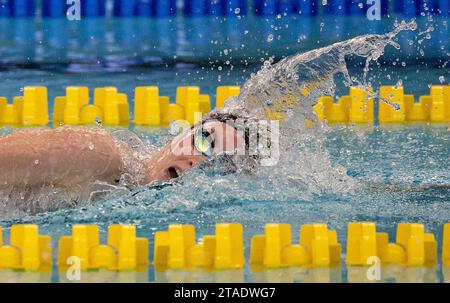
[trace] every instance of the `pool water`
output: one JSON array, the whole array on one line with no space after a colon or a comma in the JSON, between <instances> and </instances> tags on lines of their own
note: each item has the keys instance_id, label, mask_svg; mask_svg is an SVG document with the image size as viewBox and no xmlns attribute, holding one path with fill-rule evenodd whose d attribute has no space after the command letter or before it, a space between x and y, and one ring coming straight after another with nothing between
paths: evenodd
<instances>
[{"instance_id":1,"label":"pool water","mask_svg":"<svg viewBox=\"0 0 450 303\"><path fill-rule=\"evenodd\" d=\"M345 249L347 223L358 221L376 221L378 231L387 231L393 241L396 224L402 222L417 222L424 223L428 232L433 232L441 244L443 224L449 222L450 206L448 181L450 177L448 162L450 151L450 135L448 127L415 126L401 126L397 129L376 128L372 129L331 129L327 131L326 149L330 155L333 166L340 165L346 168L349 179L335 183L326 172L309 170L307 182L297 179L295 175L284 174L278 170L262 171L253 176L231 175L224 176L201 170L195 171L182 178L176 186L160 189L144 188L132 193L126 192L114 192L106 201L78 208L34 215L22 215L2 220L3 228L13 223L28 223L39 224L41 233L53 235L55 251L58 236L71 234L71 224L98 224L102 228L104 241L108 224L129 223L137 226L139 236L150 238L152 247L154 231L165 230L170 223L195 224L197 237L213 233L216 222L238 222L243 224L246 256L248 256L251 236L263 233L264 224L274 222L284 222L292 224L294 240L298 241L300 225L314 222L327 223L329 228L337 231L339 240ZM111 279L132 281L139 275L139 281L199 281L216 281L218 274L195 272L156 273L150 268L148 272L134 275L105 273L101 274L92 273L85 279ZM344 267L340 269L306 271L298 269L300 277L295 279L301 281L326 279L331 275L331 281L347 281L347 274ZM239 281L289 279L282 272L254 273L247 266L244 272L222 272L223 277L233 276ZM425 279L420 270L402 268L396 279L405 275L413 279ZM438 268L423 269L432 281L442 281L443 277ZM56 269L50 279L55 282L59 280ZM322 161L311 157L309 161ZM41 279L50 278L44 275Z\"/></svg>"},{"instance_id":2,"label":"pool water","mask_svg":"<svg viewBox=\"0 0 450 303\"><path fill-rule=\"evenodd\" d=\"M314 222L327 223L330 229L335 230L345 252L347 223L357 221L372 221L377 223L378 230L388 232L393 242L397 222L415 222L424 223L428 232L433 232L441 245L443 223L450 222L450 130L448 125L416 125L359 127L323 126L324 141L310 148L292 149L284 154L276 168L261 168L253 174L222 174L212 169L202 167L187 174L172 186L162 188L144 187L131 192L119 191L111 193L105 201L76 208L36 214L17 213L1 218L0 223L6 231L4 237L8 237L8 227L15 223L28 223L39 224L41 234L52 234L54 253L57 248L57 240L60 236L71 234L71 224L99 224L104 241L107 226L116 223L133 224L137 226L139 236L149 238L152 258L154 231L165 230L170 223L195 224L198 239L203 235L214 233L214 225L219 222L237 222L243 224L246 257L249 253L251 236L263 233L265 223L277 222L290 223L293 229L293 240L298 241L300 225ZM30 60L33 64L19 66L15 57L11 55L6 69L1 74L0 90L2 95L10 98L21 93L21 88L26 85L44 85L48 87L50 99L64 94L64 86L81 85L90 87L115 86L121 91L128 94L131 107L134 87L145 85L159 85L162 95L168 95L174 101L176 86L197 85L214 100L215 88L219 85L241 85L260 68L260 53L254 54L253 61L246 65L232 64L212 67L204 63L216 58L219 52L192 52L180 62L173 61L173 50L159 56L159 65L103 65L98 69L92 58L109 58L104 54L92 56L79 52L80 64L65 64L77 55L62 45L65 55L37 56ZM152 267L142 273L90 273L85 276L86 281L242 281L323 281L342 282L353 281L366 274L354 269L347 271L344 265L340 268L324 269L297 269L262 271L253 271L248 266L242 271L204 273L200 271L156 273ZM450 67L442 62L448 59L448 35L447 31L447 58L433 52L419 64L415 64L414 55L403 57L405 52L392 50L385 61L372 67L370 76L375 87L382 85L395 85L401 79L406 92L417 96L429 94L429 84L448 83ZM436 268L388 269L400 281L420 280L438 282L449 280L449 274L438 266ZM0 280L19 281L64 281L55 268L52 273L28 275L10 272L0 272ZM166 129L132 129L143 141L160 146L170 137ZM337 95L344 95L348 90L341 82L337 82ZM120 50L119 58L138 58ZM349 71L360 74L360 68L355 66ZM310 49L316 47L313 41L304 47ZM198 57L203 59L191 62L188 58ZM343 39L337 34L332 42ZM404 60L408 64L391 64ZM126 32L121 38L130 38Z\"/></svg>"},{"instance_id":3,"label":"pool water","mask_svg":"<svg viewBox=\"0 0 450 303\"><path fill-rule=\"evenodd\" d=\"M326 131L325 149L329 154L333 166L339 165L347 170L349 180L335 184L332 176L322 171L328 167L310 167L300 181L294 176L283 173L284 165L278 170L262 171L253 176L237 175L222 176L207 171L197 170L186 176L174 187L159 189L149 188L140 189L138 194L126 192L115 192L104 202L79 208L34 215L19 214L2 219L1 225L6 228L13 223L28 223L39 224L41 233L53 235L55 252L57 248L56 240L60 236L70 234L72 223L99 224L103 231L103 240L108 225L115 223L129 223L137 226L139 235L153 240L154 231L165 230L170 223L196 224L197 237L214 232L214 225L218 222L238 222L244 225L246 256L248 256L251 235L263 233L264 224L272 222L286 222L292 224L294 238L297 242L300 225L313 222L322 222L338 232L339 240L345 248L347 223L355 221L375 221L379 230L388 231L393 241L396 224L400 222L420 222L441 241L443 224L450 220L450 195L449 180L450 132L448 126L432 126L419 124L394 127L377 126L368 128L335 126ZM220 72L206 72L200 68L184 69L137 70L121 73L114 77L100 73L89 74L89 79L83 74L58 74L53 72L37 71L26 72L19 70L9 72L7 79L20 86L13 78L18 76L23 83L31 83L47 75L51 80L45 82L51 92L63 92L63 87L72 83L78 83L92 87L103 85L115 85L122 91L131 93L134 86L146 83L160 85L163 93L173 97L176 86L184 84L198 84L207 93L213 94ZM138 275L140 281L179 281L216 281L215 275L195 273L186 274L174 273L156 275L151 268L148 273ZM407 89L417 95L426 94L427 88L423 80L418 78L415 69L404 68L405 72L391 71L409 79L404 82ZM169 136L166 129L139 129L134 131L144 140L161 146ZM235 279L249 281L281 278L285 276L282 271L256 275L248 268L242 273L234 273ZM222 77L225 84L242 84L243 80L252 70L237 69ZM295 280L325 279L331 274L327 271L322 273L313 270L306 273L297 273ZM443 73L441 69L427 69L420 70L420 75L431 82ZM103 275L91 274L93 280L111 279L121 281L122 275L103 273ZM346 281L346 270L332 271L332 280ZM297 155L310 158L305 160L320 162L324 160L312 154ZM14 87L3 82L1 91L15 91ZM439 282L443 278L437 269L431 276ZM125 276L125 282L137 279L135 275ZM59 280L56 269L51 278L55 282ZM444 189L433 185L448 185ZM303 166L295 166L301 172ZM49 277L38 277L44 280Z\"/></svg>"}]
</instances>

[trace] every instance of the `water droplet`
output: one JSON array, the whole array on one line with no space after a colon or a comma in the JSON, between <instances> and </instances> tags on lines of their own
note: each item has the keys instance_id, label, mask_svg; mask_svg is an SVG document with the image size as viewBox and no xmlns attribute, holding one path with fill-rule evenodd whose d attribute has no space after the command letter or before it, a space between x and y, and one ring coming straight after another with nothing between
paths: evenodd
<instances>
[{"instance_id":1,"label":"water droplet","mask_svg":"<svg viewBox=\"0 0 450 303\"><path fill-rule=\"evenodd\" d=\"M320 32L322 32L325 25L324 22L321 22L320 25Z\"/></svg>"},{"instance_id":2,"label":"water droplet","mask_svg":"<svg viewBox=\"0 0 450 303\"><path fill-rule=\"evenodd\" d=\"M303 41L307 38L306 35L300 35L298 38L297 42Z\"/></svg>"},{"instance_id":3,"label":"water droplet","mask_svg":"<svg viewBox=\"0 0 450 303\"><path fill-rule=\"evenodd\" d=\"M269 34L267 37L267 42L272 42L274 37L272 34Z\"/></svg>"},{"instance_id":4,"label":"water droplet","mask_svg":"<svg viewBox=\"0 0 450 303\"><path fill-rule=\"evenodd\" d=\"M39 160L35 160L34 163L35 165L39 165L40 161Z\"/></svg>"},{"instance_id":5,"label":"water droplet","mask_svg":"<svg viewBox=\"0 0 450 303\"><path fill-rule=\"evenodd\" d=\"M170 135L175 136L181 133L182 129L177 121L172 121L169 126L169 127L168 131Z\"/></svg>"},{"instance_id":6,"label":"water droplet","mask_svg":"<svg viewBox=\"0 0 450 303\"><path fill-rule=\"evenodd\" d=\"M239 8L235 8L234 13L236 14L240 14L240 8L238 7Z\"/></svg>"},{"instance_id":7,"label":"water droplet","mask_svg":"<svg viewBox=\"0 0 450 303\"><path fill-rule=\"evenodd\" d=\"M88 145L89 150L91 150L91 151L95 149L95 146L91 141Z\"/></svg>"}]
</instances>

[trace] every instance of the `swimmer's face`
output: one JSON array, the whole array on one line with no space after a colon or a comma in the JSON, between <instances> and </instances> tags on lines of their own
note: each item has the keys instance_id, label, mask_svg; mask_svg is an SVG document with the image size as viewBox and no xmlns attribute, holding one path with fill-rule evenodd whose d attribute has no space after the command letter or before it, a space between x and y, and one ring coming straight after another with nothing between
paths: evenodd
<instances>
[{"instance_id":1,"label":"swimmer's face","mask_svg":"<svg viewBox=\"0 0 450 303\"><path fill-rule=\"evenodd\" d=\"M148 164L148 175L146 176L145 183L152 183L158 181L165 181L178 177L207 159L223 153L234 153L239 148L245 145L243 138L232 125L221 122L212 121L204 123L202 127L196 127L185 133L179 136L167 144L164 148L151 158Z\"/></svg>"}]
</instances>

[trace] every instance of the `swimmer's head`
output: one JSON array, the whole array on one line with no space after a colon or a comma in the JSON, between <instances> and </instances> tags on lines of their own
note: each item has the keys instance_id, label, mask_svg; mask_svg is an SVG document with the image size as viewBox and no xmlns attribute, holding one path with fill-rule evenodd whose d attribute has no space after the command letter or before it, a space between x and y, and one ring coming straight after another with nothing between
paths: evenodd
<instances>
[{"instance_id":1,"label":"swimmer's head","mask_svg":"<svg viewBox=\"0 0 450 303\"><path fill-rule=\"evenodd\" d=\"M178 136L155 155L151 157L147 166L148 168L144 182L148 184L159 181L165 181L179 177L191 169L208 160L219 155L226 156L234 155L240 150L245 149L245 134L241 132L225 119L218 120L207 120L195 126L188 131Z\"/></svg>"}]
</instances>

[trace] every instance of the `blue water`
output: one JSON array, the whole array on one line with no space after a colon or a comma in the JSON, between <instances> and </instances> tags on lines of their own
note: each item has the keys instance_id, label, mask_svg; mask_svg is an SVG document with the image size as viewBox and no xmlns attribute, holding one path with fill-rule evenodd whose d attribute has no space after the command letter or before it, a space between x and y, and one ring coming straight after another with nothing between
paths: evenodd
<instances>
[{"instance_id":1,"label":"blue water","mask_svg":"<svg viewBox=\"0 0 450 303\"><path fill-rule=\"evenodd\" d=\"M320 170L308 177L317 180L309 184L310 188L305 188L303 184L276 170L274 174L263 170L252 176L234 175L221 176L208 171L197 170L182 178L176 186L161 189L142 188L133 193L115 192L104 202L79 208L35 215L20 215L12 219L2 219L4 228L13 223L39 223L41 233L53 235L55 251L58 237L70 233L70 225L81 223L100 225L103 232L102 237L104 242L108 224L127 223L136 225L140 236L150 238L152 243L154 231L165 230L170 223L196 224L197 236L214 233L214 225L218 222L238 222L244 224L245 250L248 257L251 236L262 233L264 224L271 222L286 222L292 224L294 240L298 241L300 225L313 222L327 223L331 229L337 230L339 240L345 249L347 223L355 221L375 221L379 230L388 232L393 242L395 233L395 225L400 222L420 222L425 224L427 231L435 233L437 239L441 243L443 223L449 222L450 206L448 181L450 177L448 162L450 151L450 135L447 127L413 126L402 126L398 129L330 129L325 146L331 156L333 165L339 164L346 168L352 181L345 181L342 186L356 186L351 192L339 187L332 189L325 183L333 180L322 180ZM135 274L90 273L83 279L111 279L132 281L139 275L139 281L190 281L216 281L216 276L234 275L237 281L253 281L257 279L289 279L280 271L256 273L247 268L243 272L207 273L195 272L155 273L151 267L147 273ZM331 281L347 281L347 273L344 267L339 271L322 269L310 270L291 269L287 272L307 271L306 277L294 279L298 281L324 279L333 272ZM427 278L417 274L426 269L400 269L397 279L405 275L416 281ZM442 281L443 277L439 268L432 268L425 271L436 281ZM39 279L58 281L56 268L52 276L40 274ZM448 185L444 189L433 185ZM17 273L11 276L17 279L21 275Z\"/></svg>"},{"instance_id":2,"label":"blue water","mask_svg":"<svg viewBox=\"0 0 450 303\"><path fill-rule=\"evenodd\" d=\"M197 237L213 233L216 222L238 222L244 225L245 250L248 257L251 236L262 233L265 223L284 222L292 224L294 238L297 242L300 225L315 222L327 223L330 229L336 230L345 253L347 223L354 221L375 221L379 231L388 231L393 242L396 224L400 222L420 222L441 241L443 224L450 221L450 131L448 126L405 125L397 127L346 128L337 126L325 129L325 144L317 149L285 152L277 169L262 168L252 175L223 175L209 169L197 169L182 178L173 186L163 188L145 187L132 192L118 191L111 194L105 201L72 209L38 214L17 214L0 219L7 239L10 223L39 223L41 233L53 235L55 257L58 237L70 234L72 223L100 224L104 241L108 224L129 223L137 226L139 236L150 238L152 258L153 235L156 230L165 230L170 223L196 224ZM179 18L163 20L90 20L82 24L48 20L42 23L28 20L14 21L15 35L0 29L0 50L2 66L0 88L1 94L10 98L21 93L21 88L26 85L44 85L48 87L50 98L63 94L66 85L85 85L91 88L111 85L128 94L131 104L134 86L159 85L162 94L173 98L178 85L199 85L203 92L213 96L217 85L242 84L262 65L260 59L274 55L278 58L302 50L311 49L363 33L387 31L392 21L374 24L360 23L355 19L336 27L333 20L327 20L324 34L320 30L320 20L310 20L311 24L294 19L284 28L275 29L272 23L249 18L244 22L261 22L256 25L206 18L183 20ZM448 59L448 32L439 27L433 39L424 41L425 57L418 56L418 48L408 48L404 39L402 51L391 49L370 74L374 86L394 84L402 80L406 92L417 96L428 94L430 84L439 84L442 76L448 84L449 67L443 63ZM85 273L84 279L92 281L286 281L353 281L363 274L357 269L294 269L257 272L247 267L242 271L203 273L198 271L155 273L151 267L145 273ZM438 268L389 269L391 276L388 281L449 281L450 272ZM63 279L54 268L53 273L25 274L5 271L0 273L0 280L57 282ZM133 129L144 142L162 146L169 136L166 129ZM348 90L338 82L337 95L345 94ZM217 29L206 36L200 30L206 27ZM246 27L260 29L244 35ZM275 43L266 41L269 34L274 34ZM355 65L349 70L357 74L361 68ZM335 171L343 172L344 178L336 177ZM225 56L223 49L232 50Z\"/></svg>"}]
</instances>

